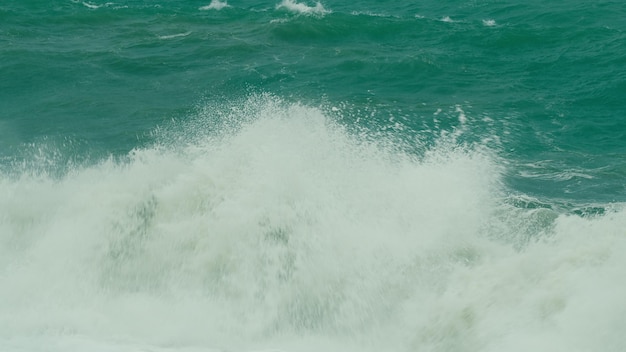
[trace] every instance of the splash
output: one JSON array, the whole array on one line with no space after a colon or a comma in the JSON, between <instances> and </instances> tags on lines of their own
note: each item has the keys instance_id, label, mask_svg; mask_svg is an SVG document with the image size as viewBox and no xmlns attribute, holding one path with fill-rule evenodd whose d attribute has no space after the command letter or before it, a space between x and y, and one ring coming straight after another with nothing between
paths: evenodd
<instances>
[{"instance_id":1,"label":"splash","mask_svg":"<svg viewBox=\"0 0 626 352\"><path fill-rule=\"evenodd\" d=\"M608 351L624 350L625 311L622 302L626 289L623 285L626 213L619 209L594 219L563 215L544 208L528 209L508 205L501 181L498 159L482 148L441 142L419 158L385 140L368 138L349 132L329 116L342 111L288 103L271 96L255 96L243 102L206 105L194 120L157 134L160 144L132 152L125 161L105 160L98 165L79 167L58 179L25 175L0 179L0 287L0 347L29 346L27 350L67 350L69 345L91 350L204 351L208 350L357 351L525 351L549 346L566 351L602 349Z\"/></svg>"},{"instance_id":2,"label":"splash","mask_svg":"<svg viewBox=\"0 0 626 352\"><path fill-rule=\"evenodd\" d=\"M302 14L313 15L323 15L331 12L325 8L320 2L316 2L315 6L309 6L303 3L299 3L293 0L283 0L278 6L277 4L277 9L285 9L291 12Z\"/></svg>"}]
</instances>

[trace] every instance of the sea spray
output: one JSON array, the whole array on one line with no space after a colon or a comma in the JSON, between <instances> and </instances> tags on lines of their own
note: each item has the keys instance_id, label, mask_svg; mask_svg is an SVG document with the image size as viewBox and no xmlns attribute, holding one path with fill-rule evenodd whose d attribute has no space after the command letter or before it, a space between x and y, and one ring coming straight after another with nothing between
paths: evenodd
<instances>
[{"instance_id":1,"label":"sea spray","mask_svg":"<svg viewBox=\"0 0 626 352\"><path fill-rule=\"evenodd\" d=\"M269 348L293 351L336 350L513 351L548 345L570 351L598 348L614 352L623 348L622 276L626 213L618 208L603 216L583 218L549 210L520 208L508 201L495 156L480 146L453 144L455 133L446 134L423 155L408 154L380 139L363 138L346 130L321 109L261 95L222 109L206 107L196 119L156 135L155 147L137 148L123 160L108 159L96 165L78 167L58 178L28 175L1 178L0 229L2 248L0 275L0 345L27 338L37 351L39 344L66 350L68 345L118 350L133 348L156 350L255 350Z\"/></svg>"}]
</instances>

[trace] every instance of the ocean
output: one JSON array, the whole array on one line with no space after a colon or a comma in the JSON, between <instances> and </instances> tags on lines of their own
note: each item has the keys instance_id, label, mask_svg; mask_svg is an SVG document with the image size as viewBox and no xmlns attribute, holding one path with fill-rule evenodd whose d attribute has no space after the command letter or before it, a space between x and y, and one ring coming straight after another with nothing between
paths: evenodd
<instances>
[{"instance_id":1,"label":"ocean","mask_svg":"<svg viewBox=\"0 0 626 352\"><path fill-rule=\"evenodd\" d=\"M3 0L0 4L0 350L26 352L109 351L113 352L382 351L482 352L521 351L626 351L626 7L623 2L568 0L563 2L492 0L419 1L193 0L186 1L132 0Z\"/></svg>"}]
</instances>

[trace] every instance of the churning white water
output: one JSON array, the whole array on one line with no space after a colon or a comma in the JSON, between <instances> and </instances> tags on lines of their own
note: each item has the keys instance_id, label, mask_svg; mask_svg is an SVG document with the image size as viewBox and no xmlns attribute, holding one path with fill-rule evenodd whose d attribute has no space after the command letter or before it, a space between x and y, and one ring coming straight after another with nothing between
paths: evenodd
<instances>
[{"instance_id":1,"label":"churning white water","mask_svg":"<svg viewBox=\"0 0 626 352\"><path fill-rule=\"evenodd\" d=\"M626 255L626 213L618 208L591 219L540 209L520 209L510 204L496 158L480 148L461 147L441 142L417 158L397 150L392 143L353 136L318 109L267 98L250 101L224 118L235 122L213 133L198 133L199 123L185 128L196 136L133 152L125 161L108 160L94 166L77 167L60 177L25 172L0 177L0 351L457 351L626 351Z\"/></svg>"}]
</instances>

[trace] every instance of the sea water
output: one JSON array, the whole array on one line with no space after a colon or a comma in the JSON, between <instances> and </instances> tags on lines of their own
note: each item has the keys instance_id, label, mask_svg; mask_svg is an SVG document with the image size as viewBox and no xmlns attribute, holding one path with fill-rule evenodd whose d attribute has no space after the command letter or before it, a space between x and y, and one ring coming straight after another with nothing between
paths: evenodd
<instances>
[{"instance_id":1,"label":"sea water","mask_svg":"<svg viewBox=\"0 0 626 352\"><path fill-rule=\"evenodd\" d=\"M371 1L104 1L56 0L47 2L4 0L0 5L0 351L184 351L626 351L626 208L626 8L620 2L458 1L389 2Z\"/></svg>"}]
</instances>

